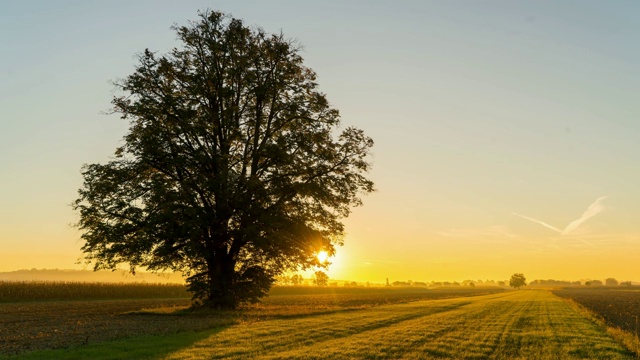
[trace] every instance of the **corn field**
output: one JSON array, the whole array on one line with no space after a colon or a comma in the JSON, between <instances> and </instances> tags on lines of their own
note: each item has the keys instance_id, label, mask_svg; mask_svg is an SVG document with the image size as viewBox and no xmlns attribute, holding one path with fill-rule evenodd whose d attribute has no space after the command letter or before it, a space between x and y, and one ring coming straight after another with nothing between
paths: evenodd
<instances>
[{"instance_id":1,"label":"corn field","mask_svg":"<svg viewBox=\"0 0 640 360\"><path fill-rule=\"evenodd\" d=\"M141 283L111 283L89 282L49 282L35 281L13 282L0 281L0 303L51 300L76 300L99 299L139 299L162 298L189 298L190 296L184 285L176 284L165 284L157 283L153 284Z\"/></svg>"}]
</instances>

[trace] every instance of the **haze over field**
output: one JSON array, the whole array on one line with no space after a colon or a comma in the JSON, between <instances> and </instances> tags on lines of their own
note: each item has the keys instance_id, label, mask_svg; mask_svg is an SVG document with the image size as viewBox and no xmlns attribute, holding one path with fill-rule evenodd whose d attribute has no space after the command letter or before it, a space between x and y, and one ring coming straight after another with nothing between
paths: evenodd
<instances>
[{"instance_id":1,"label":"haze over field","mask_svg":"<svg viewBox=\"0 0 640 360\"><path fill-rule=\"evenodd\" d=\"M318 72L318 82L333 106L341 111L344 125L356 125L375 140L372 178L378 191L364 198L364 203L346 221L348 235L327 274L332 278L358 281L504 279L518 271L529 278L640 280L637 260L640 256L640 155L638 105L640 49L637 45L639 3L631 2L566 1L561 3L483 1L464 3L425 1L278 2L186 1L46 1L0 2L0 41L4 47L0 67L0 272L28 268L81 268L79 233L69 225L78 221L69 204L77 197L82 164L108 161L127 129L127 122L101 113L109 110L114 87L109 82L132 73L136 54L147 48L164 53L176 44L170 25L195 19L196 9L212 8L301 41L306 65Z\"/></svg>"}]
</instances>

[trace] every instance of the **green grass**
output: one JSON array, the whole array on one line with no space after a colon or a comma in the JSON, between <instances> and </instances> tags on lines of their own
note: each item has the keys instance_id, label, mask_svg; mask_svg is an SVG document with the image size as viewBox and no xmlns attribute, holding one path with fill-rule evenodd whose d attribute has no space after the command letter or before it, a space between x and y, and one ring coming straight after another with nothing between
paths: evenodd
<instances>
[{"instance_id":1,"label":"green grass","mask_svg":"<svg viewBox=\"0 0 640 360\"><path fill-rule=\"evenodd\" d=\"M146 336L68 349L25 354L11 359L115 359L126 358L193 359L228 358L249 359L278 359L313 358L324 359L347 358L455 358L478 359L621 359L634 358L634 354L615 341L602 325L587 318L573 305L543 290L522 290L490 295L438 300L427 300L324 313L312 313L288 318L268 317L248 317L246 321L208 331L180 333L168 336Z\"/></svg>"},{"instance_id":2,"label":"green grass","mask_svg":"<svg viewBox=\"0 0 640 360\"><path fill-rule=\"evenodd\" d=\"M218 329L196 332L185 332L174 334L170 336L145 336L89 345L67 349L49 350L34 352L16 356L0 356L0 359L30 359L34 360L49 359L62 359L66 360L77 359L96 359L109 360L132 359L156 359L164 357L168 354L177 352L186 347L215 335L220 329Z\"/></svg>"}]
</instances>

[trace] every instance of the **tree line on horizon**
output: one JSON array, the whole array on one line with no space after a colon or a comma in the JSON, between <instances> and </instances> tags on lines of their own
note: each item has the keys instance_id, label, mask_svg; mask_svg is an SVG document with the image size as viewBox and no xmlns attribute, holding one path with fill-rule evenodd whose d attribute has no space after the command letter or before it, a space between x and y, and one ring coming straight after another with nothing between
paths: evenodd
<instances>
[{"instance_id":1,"label":"tree line on horizon","mask_svg":"<svg viewBox=\"0 0 640 360\"><path fill-rule=\"evenodd\" d=\"M619 281L614 278L608 278L603 281L598 280L572 281L549 279L536 279L527 284L524 275L520 274L511 280L499 281L487 279L456 281L394 281L385 283L359 282L347 280L338 280L330 281L329 277L322 271L316 271L311 277L305 278L299 274L277 276L275 285L286 286L308 286L312 285L321 286L338 286L339 283L348 287L366 287L375 286L398 287L474 287L478 286L497 287L506 287L510 286L515 287L529 286L533 287L542 286L632 286L635 284L630 281Z\"/></svg>"},{"instance_id":2,"label":"tree line on horizon","mask_svg":"<svg viewBox=\"0 0 640 360\"><path fill-rule=\"evenodd\" d=\"M545 280L534 280L528 285L533 286L631 286L635 284L631 281L619 281L614 278L608 278L603 281L599 280L571 281L566 281L549 279Z\"/></svg>"}]
</instances>

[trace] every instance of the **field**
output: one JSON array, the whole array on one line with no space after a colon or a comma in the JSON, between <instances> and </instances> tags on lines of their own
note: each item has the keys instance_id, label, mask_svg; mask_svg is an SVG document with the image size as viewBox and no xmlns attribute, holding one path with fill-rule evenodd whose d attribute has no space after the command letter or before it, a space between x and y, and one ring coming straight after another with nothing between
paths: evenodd
<instances>
[{"instance_id":1,"label":"field","mask_svg":"<svg viewBox=\"0 0 640 360\"><path fill-rule=\"evenodd\" d=\"M188 299L61 301L19 302L0 304L0 354L14 354L9 359L101 358L106 359L133 358L182 359L219 358L261 359L310 358L464 358L472 359L505 358L535 359L582 358L630 359L636 356L613 337L602 323L584 314L583 310L545 290L504 291L497 289L449 289L287 288L275 288L263 303L233 312L190 311L185 309Z\"/></svg>"},{"instance_id":2,"label":"field","mask_svg":"<svg viewBox=\"0 0 640 360\"><path fill-rule=\"evenodd\" d=\"M640 312L640 290L631 290L615 288L585 289L570 289L554 290L553 293L562 297L571 299L576 302L599 315L607 324L613 327L619 328L633 335L637 338L640 330L639 318Z\"/></svg>"},{"instance_id":3,"label":"field","mask_svg":"<svg viewBox=\"0 0 640 360\"><path fill-rule=\"evenodd\" d=\"M424 299L433 299L480 295L502 291L497 289L445 289L433 291L419 288L413 289L275 287L269 296L260 304L242 309L234 313L200 314L191 314L185 311L173 317L162 313L185 309L191 302L185 297L184 286L180 289L173 285L150 285L75 283L0 283L0 298L5 299L6 304L0 304L0 354L16 354L27 351L82 345L135 336L154 334L171 334L186 331L197 331L252 320L274 317L292 317L359 309L386 304L399 303ZM29 296L50 301L27 301ZM165 299L138 299L142 297L156 298L163 294ZM75 295L79 300L59 301L59 299L72 299ZM92 297L103 300L83 300ZM115 298L123 300L108 299L109 294ZM7 302L12 295L14 302ZM144 309L156 309L151 312Z\"/></svg>"},{"instance_id":4,"label":"field","mask_svg":"<svg viewBox=\"0 0 640 360\"><path fill-rule=\"evenodd\" d=\"M118 299L141 299L164 298L190 298L190 294L186 290L185 285L171 284L118 283L84 282L70 282L10 281L0 281L0 303L28 301L59 300Z\"/></svg>"}]
</instances>

